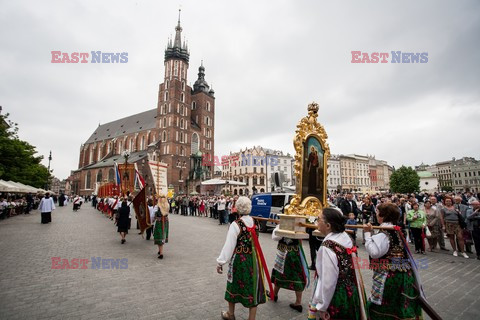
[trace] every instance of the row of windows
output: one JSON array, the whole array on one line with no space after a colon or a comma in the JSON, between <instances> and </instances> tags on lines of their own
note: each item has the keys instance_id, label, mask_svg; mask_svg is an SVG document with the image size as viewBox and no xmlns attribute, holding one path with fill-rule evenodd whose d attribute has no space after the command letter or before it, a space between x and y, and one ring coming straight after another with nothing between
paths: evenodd
<instances>
[{"instance_id":1,"label":"row of windows","mask_svg":"<svg viewBox=\"0 0 480 320\"><path fill-rule=\"evenodd\" d=\"M250 179L251 178L247 176L243 177L242 176L238 177L234 177L233 179L234 181L245 182L248 187L250 184L250 180L251 180L253 185L265 185L265 178L266 177L262 176L259 178L255 176ZM228 174L224 173L223 176L226 178L228 178Z\"/></svg>"},{"instance_id":2,"label":"row of windows","mask_svg":"<svg viewBox=\"0 0 480 320\"><path fill-rule=\"evenodd\" d=\"M99 162L100 160L111 152L113 147L115 147L114 154L121 154L125 150L129 150L132 152L140 150L145 150L149 143L155 142L155 135L152 133L139 137L133 137L129 138L125 137L119 140L115 143L112 141L107 142L104 144L100 144L96 147L90 146L88 150L89 153L88 164L95 162ZM84 149L83 161L85 166L85 158L87 153Z\"/></svg>"},{"instance_id":3,"label":"row of windows","mask_svg":"<svg viewBox=\"0 0 480 320\"><path fill-rule=\"evenodd\" d=\"M454 180L454 184L456 185L460 185L464 184L466 185L471 184L475 184L480 183L480 180L476 179L467 179L463 180L462 179L458 180Z\"/></svg>"},{"instance_id":4,"label":"row of windows","mask_svg":"<svg viewBox=\"0 0 480 320\"><path fill-rule=\"evenodd\" d=\"M468 177L472 177L472 173L473 173L474 178L477 174L477 172L473 171L473 172L468 172ZM461 173L454 173L454 177L458 177L459 178L461 177ZM464 177L467 177L467 172L464 172ZM480 176L480 171L478 171L478 175Z\"/></svg>"},{"instance_id":5,"label":"row of windows","mask_svg":"<svg viewBox=\"0 0 480 320\"><path fill-rule=\"evenodd\" d=\"M191 109L194 110L198 109L197 108L197 102L195 101L193 101L191 105ZM210 102L207 101L206 104L206 110L209 112L211 112L211 107Z\"/></svg>"},{"instance_id":6,"label":"row of windows","mask_svg":"<svg viewBox=\"0 0 480 320\"><path fill-rule=\"evenodd\" d=\"M369 179L359 178L342 178L342 183L344 184L348 184L365 185L370 185L370 183Z\"/></svg>"},{"instance_id":7,"label":"row of windows","mask_svg":"<svg viewBox=\"0 0 480 320\"><path fill-rule=\"evenodd\" d=\"M329 181L330 181L330 185L335 186L340 184L340 178L330 178Z\"/></svg>"}]
</instances>

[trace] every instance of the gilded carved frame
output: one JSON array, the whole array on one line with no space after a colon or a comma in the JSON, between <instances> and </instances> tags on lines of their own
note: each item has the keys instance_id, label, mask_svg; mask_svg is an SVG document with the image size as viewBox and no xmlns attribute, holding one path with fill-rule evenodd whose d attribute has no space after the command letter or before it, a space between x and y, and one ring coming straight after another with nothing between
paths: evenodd
<instances>
[{"instance_id":1,"label":"gilded carved frame","mask_svg":"<svg viewBox=\"0 0 480 320\"><path fill-rule=\"evenodd\" d=\"M313 101L308 107L308 116L301 119L297 126L296 134L293 142L296 153L294 169L296 178L296 194L291 200L290 204L285 208L285 214L290 215L318 216L324 207L328 206L327 199L327 160L330 156L330 150L327 141L328 136L323 126L317 121L319 105ZM323 157L323 172L322 191L319 197L315 196L307 196L303 198L302 192L304 175L304 165L306 152L305 147L307 140L311 137L315 137L320 144L324 152Z\"/></svg>"}]
</instances>

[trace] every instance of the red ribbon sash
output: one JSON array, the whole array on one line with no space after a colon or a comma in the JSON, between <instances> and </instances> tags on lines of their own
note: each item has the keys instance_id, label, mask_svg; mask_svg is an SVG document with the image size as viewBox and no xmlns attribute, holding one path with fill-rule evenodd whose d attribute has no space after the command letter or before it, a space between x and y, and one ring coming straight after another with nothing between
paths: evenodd
<instances>
[{"instance_id":1,"label":"red ribbon sash","mask_svg":"<svg viewBox=\"0 0 480 320\"><path fill-rule=\"evenodd\" d=\"M255 230L255 225L252 227L247 229L251 234L254 241L254 244L256 249L259 254L262 263L269 287L270 291L270 299L274 301L274 293L272 284L267 265L261 248Z\"/></svg>"}]
</instances>

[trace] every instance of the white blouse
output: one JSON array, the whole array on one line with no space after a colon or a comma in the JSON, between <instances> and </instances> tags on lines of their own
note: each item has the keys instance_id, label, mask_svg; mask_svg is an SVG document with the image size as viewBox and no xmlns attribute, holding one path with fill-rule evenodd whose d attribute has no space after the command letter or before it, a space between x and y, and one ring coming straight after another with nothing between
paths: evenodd
<instances>
[{"instance_id":1,"label":"white blouse","mask_svg":"<svg viewBox=\"0 0 480 320\"><path fill-rule=\"evenodd\" d=\"M330 249L322 245L318 250L316 259L317 281L312 299L312 304L320 311L326 311L330 303L335 291L339 273L338 262L336 254ZM323 241L330 240L335 242L346 248L352 248L353 244L350 237L347 233L343 232L341 233L330 233L325 237Z\"/></svg>"},{"instance_id":2,"label":"white blouse","mask_svg":"<svg viewBox=\"0 0 480 320\"><path fill-rule=\"evenodd\" d=\"M237 223L232 223L229 228L226 239L226 241L221 252L219 257L217 258L217 262L219 265L223 265L228 262L231 258L235 249L237 241L237 238L240 233L240 229ZM241 217L242 220L248 228L252 227L254 224L253 218L247 215Z\"/></svg>"},{"instance_id":3,"label":"white blouse","mask_svg":"<svg viewBox=\"0 0 480 320\"><path fill-rule=\"evenodd\" d=\"M388 237L382 232L379 233L372 236L370 232L365 232L365 247L367 252L373 259L377 259L383 256L388 252L390 243ZM389 222L387 223L383 223L379 226L394 226Z\"/></svg>"},{"instance_id":4,"label":"white blouse","mask_svg":"<svg viewBox=\"0 0 480 320\"><path fill-rule=\"evenodd\" d=\"M283 237L281 236L277 236L276 232L279 230L279 225L277 225L273 231L272 234L272 240L276 241L280 241Z\"/></svg>"}]
</instances>

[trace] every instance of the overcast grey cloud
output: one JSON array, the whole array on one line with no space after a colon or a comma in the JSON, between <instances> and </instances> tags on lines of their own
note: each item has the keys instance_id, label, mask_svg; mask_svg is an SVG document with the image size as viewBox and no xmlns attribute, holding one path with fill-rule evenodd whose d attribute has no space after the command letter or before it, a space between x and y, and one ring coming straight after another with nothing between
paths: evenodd
<instances>
[{"instance_id":1,"label":"overcast grey cloud","mask_svg":"<svg viewBox=\"0 0 480 320\"><path fill-rule=\"evenodd\" d=\"M179 5L182 9L182 28L190 50L189 82L194 83L202 59L206 70L206 79L216 91L215 152L218 156L247 147L261 145L293 153L292 142L297 121L306 114L307 104L314 100L320 104L319 120L326 128L332 153L373 154L395 166L437 162L463 156L480 157L477 128L480 117L480 64L479 59L480 5L478 1L281 1L32 1L0 1L0 104L20 126L20 137L36 146L39 154L46 155L52 150L54 175L65 179L78 165L79 149L99 124L157 107L158 84L164 81L163 57L168 38L174 34ZM54 49L64 52L128 52L128 64L51 64L51 53ZM351 64L351 51L369 52L428 52L428 64Z\"/></svg>"}]
</instances>

